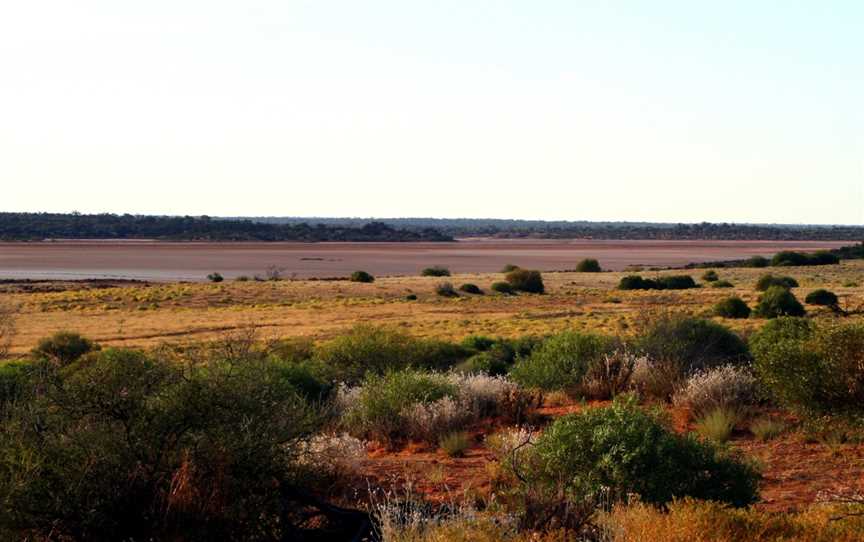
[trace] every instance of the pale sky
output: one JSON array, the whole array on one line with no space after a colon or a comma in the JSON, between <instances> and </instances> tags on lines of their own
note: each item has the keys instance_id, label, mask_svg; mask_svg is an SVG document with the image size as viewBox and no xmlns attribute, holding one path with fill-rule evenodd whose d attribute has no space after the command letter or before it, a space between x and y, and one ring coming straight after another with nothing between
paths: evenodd
<instances>
[{"instance_id":1,"label":"pale sky","mask_svg":"<svg viewBox=\"0 0 864 542\"><path fill-rule=\"evenodd\" d=\"M862 224L864 213L864 1L798 0L673 1L487 0L231 0L5 0L0 7L0 210L233 215L486 217L585 220L718 221Z\"/></svg>"}]
</instances>

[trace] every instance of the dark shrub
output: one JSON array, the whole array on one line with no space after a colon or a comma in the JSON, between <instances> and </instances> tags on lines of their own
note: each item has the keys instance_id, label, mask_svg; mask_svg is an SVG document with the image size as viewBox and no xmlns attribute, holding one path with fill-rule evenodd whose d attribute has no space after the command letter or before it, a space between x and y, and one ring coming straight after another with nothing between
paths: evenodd
<instances>
[{"instance_id":1,"label":"dark shrub","mask_svg":"<svg viewBox=\"0 0 864 542\"><path fill-rule=\"evenodd\" d=\"M545 289L541 273L535 270L516 269L506 275L506 281L512 286L513 290L540 294L544 293Z\"/></svg>"},{"instance_id":2,"label":"dark shrub","mask_svg":"<svg viewBox=\"0 0 864 542\"><path fill-rule=\"evenodd\" d=\"M726 280L718 280L711 283L711 287L716 288L731 288L735 286L730 282Z\"/></svg>"},{"instance_id":3,"label":"dark shrub","mask_svg":"<svg viewBox=\"0 0 864 542\"><path fill-rule=\"evenodd\" d=\"M800 286L794 278L786 276L776 276L771 274L767 274L760 277L757 282L755 287L757 291L765 291L774 286L778 286L789 289Z\"/></svg>"},{"instance_id":4,"label":"dark shrub","mask_svg":"<svg viewBox=\"0 0 864 542\"><path fill-rule=\"evenodd\" d=\"M465 283L467 284L462 284L459 288L460 291L471 294L481 295L485 292L481 289L476 285L471 283Z\"/></svg>"},{"instance_id":5,"label":"dark shrub","mask_svg":"<svg viewBox=\"0 0 864 542\"><path fill-rule=\"evenodd\" d=\"M30 383L30 374L32 367L30 363L20 362L9 362L5 363L0 363L0 417L5 411L6 406L22 398L29 390L32 386Z\"/></svg>"},{"instance_id":6,"label":"dark shrub","mask_svg":"<svg viewBox=\"0 0 864 542\"><path fill-rule=\"evenodd\" d=\"M73 363L81 357L89 352L99 350L99 345L77 333L64 331L60 331L50 337L41 339L36 348L33 349L32 353L34 357L54 361L63 366Z\"/></svg>"},{"instance_id":7,"label":"dark shrub","mask_svg":"<svg viewBox=\"0 0 864 542\"><path fill-rule=\"evenodd\" d=\"M452 283L448 282L443 282L436 285L435 290L436 294L443 297L458 297L458 293L455 289Z\"/></svg>"},{"instance_id":8,"label":"dark shrub","mask_svg":"<svg viewBox=\"0 0 864 542\"><path fill-rule=\"evenodd\" d=\"M701 278L705 281L708 282L714 282L719 280L719 276L715 270L709 270L704 273L703 274Z\"/></svg>"},{"instance_id":9,"label":"dark shrub","mask_svg":"<svg viewBox=\"0 0 864 542\"><path fill-rule=\"evenodd\" d=\"M493 347L498 341L490 337L479 335L471 335L464 338L460 343L463 347L481 352L486 351Z\"/></svg>"},{"instance_id":10,"label":"dark shrub","mask_svg":"<svg viewBox=\"0 0 864 542\"><path fill-rule=\"evenodd\" d=\"M769 322L751 338L751 346L755 359L755 367L760 380L780 402L807 416L851 416L862 422L864 412L864 326L857 324L831 326L818 329L805 319L795 318L778 318Z\"/></svg>"},{"instance_id":11,"label":"dark shrub","mask_svg":"<svg viewBox=\"0 0 864 542\"><path fill-rule=\"evenodd\" d=\"M649 281L638 275L629 275L621 278L619 282L618 289L623 290L641 290L652 289L655 284L653 281Z\"/></svg>"},{"instance_id":12,"label":"dark shrub","mask_svg":"<svg viewBox=\"0 0 864 542\"><path fill-rule=\"evenodd\" d=\"M825 289L818 289L809 293L805 298L805 302L812 305L836 307L838 304L838 296L832 292Z\"/></svg>"},{"instance_id":13,"label":"dark shrub","mask_svg":"<svg viewBox=\"0 0 864 542\"><path fill-rule=\"evenodd\" d=\"M629 494L638 494L642 502L664 504L678 498L689 497L720 501L739 507L749 505L758 499L758 481L760 477L753 467L738 461L707 442L702 442L690 435L679 435L652 416L642 410L631 400L616 400L610 407L592 408L560 418L550 425L539 438L533 451L536 456L535 468L521 473L534 483L546 485L573 499L593 500L609 491L612 501L625 500Z\"/></svg>"},{"instance_id":14,"label":"dark shrub","mask_svg":"<svg viewBox=\"0 0 864 542\"><path fill-rule=\"evenodd\" d=\"M790 290L782 286L771 286L761 295L754 311L755 316L763 318L775 318L781 316L805 316L805 309Z\"/></svg>"},{"instance_id":15,"label":"dark shrub","mask_svg":"<svg viewBox=\"0 0 864 542\"><path fill-rule=\"evenodd\" d=\"M370 283L374 282L375 278L369 273L365 271L359 270L352 273L350 277L350 281L355 282L366 283Z\"/></svg>"},{"instance_id":16,"label":"dark shrub","mask_svg":"<svg viewBox=\"0 0 864 542\"><path fill-rule=\"evenodd\" d=\"M208 274L207 277L208 281L216 283L221 282L225 279L224 278L220 273L216 272L210 274Z\"/></svg>"},{"instance_id":17,"label":"dark shrub","mask_svg":"<svg viewBox=\"0 0 864 542\"><path fill-rule=\"evenodd\" d=\"M448 268L441 266L433 266L423 269L421 272L421 276L436 277L442 277L449 276L452 274Z\"/></svg>"},{"instance_id":18,"label":"dark shrub","mask_svg":"<svg viewBox=\"0 0 864 542\"><path fill-rule=\"evenodd\" d=\"M504 353L499 349L495 349L478 353L471 357L466 362L465 369L470 372L475 373L483 373L493 376L506 375L512 364L504 356L500 354Z\"/></svg>"},{"instance_id":19,"label":"dark shrub","mask_svg":"<svg viewBox=\"0 0 864 542\"><path fill-rule=\"evenodd\" d=\"M821 265L830 265L839 263L839 257L827 251L820 251L812 254L808 254L791 251L784 251L776 254L772 259L772 265L777 266L798 266Z\"/></svg>"},{"instance_id":20,"label":"dark shrub","mask_svg":"<svg viewBox=\"0 0 864 542\"><path fill-rule=\"evenodd\" d=\"M314 342L307 338L287 338L270 341L267 345L266 352L273 360L295 363L306 361L313 358L315 350Z\"/></svg>"},{"instance_id":21,"label":"dark shrub","mask_svg":"<svg viewBox=\"0 0 864 542\"><path fill-rule=\"evenodd\" d=\"M530 356L517 362L511 370L511 377L518 383L524 386L546 390L563 390L576 391L593 361L614 348L614 340L603 336L573 332L564 332L549 338L531 352Z\"/></svg>"},{"instance_id":22,"label":"dark shrub","mask_svg":"<svg viewBox=\"0 0 864 542\"><path fill-rule=\"evenodd\" d=\"M809 265L829 265L840 264L840 257L827 251L817 251L809 256Z\"/></svg>"},{"instance_id":23,"label":"dark shrub","mask_svg":"<svg viewBox=\"0 0 864 542\"><path fill-rule=\"evenodd\" d=\"M673 362L680 368L683 376L703 368L729 363L740 363L749 359L748 347L739 336L728 328L714 321L694 317L686 314L665 313L649 316L646 321L641 323L641 331L636 340L638 348L652 360Z\"/></svg>"},{"instance_id":24,"label":"dark shrub","mask_svg":"<svg viewBox=\"0 0 864 542\"><path fill-rule=\"evenodd\" d=\"M667 276L662 276L656 279L657 284L659 285L659 289L684 289L697 288L698 286L690 275L671 275Z\"/></svg>"},{"instance_id":25,"label":"dark shrub","mask_svg":"<svg viewBox=\"0 0 864 542\"><path fill-rule=\"evenodd\" d=\"M577 264L576 269L577 272L601 272L602 270L599 263L596 259L587 258L582 260Z\"/></svg>"},{"instance_id":26,"label":"dark shrub","mask_svg":"<svg viewBox=\"0 0 864 542\"><path fill-rule=\"evenodd\" d=\"M417 295L415 294L409 294L405 296L405 299L408 301L413 301L418 299Z\"/></svg>"},{"instance_id":27,"label":"dark shrub","mask_svg":"<svg viewBox=\"0 0 864 542\"><path fill-rule=\"evenodd\" d=\"M505 264L501 271L503 273L508 273L517 269L519 269L519 266L512 264Z\"/></svg>"},{"instance_id":28,"label":"dark shrub","mask_svg":"<svg viewBox=\"0 0 864 542\"><path fill-rule=\"evenodd\" d=\"M762 256L757 255L750 258L744 262L744 267L761 268L768 267L770 264L770 260Z\"/></svg>"},{"instance_id":29,"label":"dark shrub","mask_svg":"<svg viewBox=\"0 0 864 542\"><path fill-rule=\"evenodd\" d=\"M716 316L735 319L748 318L751 312L751 310L747 304L740 298L735 296L724 299L716 304L713 311Z\"/></svg>"},{"instance_id":30,"label":"dark shrub","mask_svg":"<svg viewBox=\"0 0 864 542\"><path fill-rule=\"evenodd\" d=\"M491 285L491 289L496 292L503 294L507 294L508 295L514 293L514 289L509 282L499 281L500 282L495 282Z\"/></svg>"},{"instance_id":31,"label":"dark shrub","mask_svg":"<svg viewBox=\"0 0 864 542\"><path fill-rule=\"evenodd\" d=\"M490 344L482 340L489 338L478 337L479 341L471 341L477 346L486 348L474 348L481 351L480 354L470 357L466 363L466 369L471 372L481 372L495 376L506 374L518 357L528 357L537 346L542 345L542 340L529 336L516 339L499 339ZM462 346L470 346L464 342Z\"/></svg>"},{"instance_id":32,"label":"dark shrub","mask_svg":"<svg viewBox=\"0 0 864 542\"><path fill-rule=\"evenodd\" d=\"M274 362L274 369L277 376L293 389L302 397L308 401L323 401L327 399L332 389L332 385L325 376L329 371L318 362L305 361L301 362Z\"/></svg>"}]
</instances>

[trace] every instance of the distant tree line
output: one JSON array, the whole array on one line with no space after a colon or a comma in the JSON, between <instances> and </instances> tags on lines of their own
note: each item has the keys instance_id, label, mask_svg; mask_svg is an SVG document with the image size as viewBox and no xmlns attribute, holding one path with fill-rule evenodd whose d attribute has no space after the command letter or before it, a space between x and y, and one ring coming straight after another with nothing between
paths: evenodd
<instances>
[{"instance_id":1,"label":"distant tree line","mask_svg":"<svg viewBox=\"0 0 864 542\"><path fill-rule=\"evenodd\" d=\"M852 240L856 241L864 239L864 226L832 225L741 224L704 222L696 224L633 222L546 221L534 220L484 219L391 218L376 219L393 227L408 229L413 231L431 228L453 237L473 237L568 239L575 238L622 240ZM243 219L272 224L297 224L308 221L330 225L359 226L371 220L362 218L305 218L283 217L248 217Z\"/></svg>"},{"instance_id":2,"label":"distant tree line","mask_svg":"<svg viewBox=\"0 0 864 542\"><path fill-rule=\"evenodd\" d=\"M293 224L279 224L255 222L250 220L222 220L206 216L194 217L150 216L106 214L12 213L0 213L0 240L84 239L150 239L184 241L302 241L306 242L327 241L367 241L371 242L388 241L400 242L409 241L453 241L452 237L432 228L402 229L380 222L370 222L359 225L337 225L297 223Z\"/></svg>"}]
</instances>

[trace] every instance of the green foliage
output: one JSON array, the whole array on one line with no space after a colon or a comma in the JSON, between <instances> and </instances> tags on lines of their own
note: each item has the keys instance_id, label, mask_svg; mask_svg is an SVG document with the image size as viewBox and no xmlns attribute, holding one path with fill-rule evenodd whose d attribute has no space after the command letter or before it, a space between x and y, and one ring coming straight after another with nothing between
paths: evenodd
<instances>
[{"instance_id":1,"label":"green foliage","mask_svg":"<svg viewBox=\"0 0 864 542\"><path fill-rule=\"evenodd\" d=\"M452 275L448 268L441 266L433 266L423 269L421 272L421 276L434 277L444 277Z\"/></svg>"},{"instance_id":2,"label":"green foliage","mask_svg":"<svg viewBox=\"0 0 864 542\"><path fill-rule=\"evenodd\" d=\"M656 287L656 283L649 279L645 279L639 275L628 275L621 278L619 282L618 289L623 290L642 290L653 289Z\"/></svg>"},{"instance_id":3,"label":"green foliage","mask_svg":"<svg viewBox=\"0 0 864 542\"><path fill-rule=\"evenodd\" d=\"M864 324L849 324L816 328L806 320L794 318L778 318L767 323L750 341L755 360L755 367L760 380L777 400L802 414L810 417L823 416L837 416L864 419L864 350Z\"/></svg>"},{"instance_id":4,"label":"green foliage","mask_svg":"<svg viewBox=\"0 0 864 542\"><path fill-rule=\"evenodd\" d=\"M0 363L0 416L4 413L7 406L11 406L15 402L22 398L29 392L32 387L31 378L31 373L33 369L33 364L25 362L11 361L4 363Z\"/></svg>"},{"instance_id":5,"label":"green foliage","mask_svg":"<svg viewBox=\"0 0 864 542\"><path fill-rule=\"evenodd\" d=\"M787 430L787 424L781 421L766 417L765 417L754 420L750 425L750 430L757 439L761 441L767 441L772 440Z\"/></svg>"},{"instance_id":6,"label":"green foliage","mask_svg":"<svg viewBox=\"0 0 864 542\"><path fill-rule=\"evenodd\" d=\"M771 274L767 274L760 277L757 282L755 287L757 291L764 291L773 286L778 286L789 289L800 286L794 278L786 276L776 276Z\"/></svg>"},{"instance_id":7,"label":"green foliage","mask_svg":"<svg viewBox=\"0 0 864 542\"><path fill-rule=\"evenodd\" d=\"M508 273L517 269L520 267L514 264L505 264L501 270L501 273Z\"/></svg>"},{"instance_id":8,"label":"green foliage","mask_svg":"<svg viewBox=\"0 0 864 542\"><path fill-rule=\"evenodd\" d=\"M680 313L662 313L650 316L641 325L642 329L636 340L638 348L652 360L667 360L675 363L685 375L690 374L696 370L728 363L739 364L750 359L746 343L735 333L725 326L716 322Z\"/></svg>"},{"instance_id":9,"label":"green foliage","mask_svg":"<svg viewBox=\"0 0 864 542\"><path fill-rule=\"evenodd\" d=\"M464 338L460 343L463 347L481 352L486 351L493 347L498 341L490 337L479 335L471 335Z\"/></svg>"},{"instance_id":10,"label":"green foliage","mask_svg":"<svg viewBox=\"0 0 864 542\"><path fill-rule=\"evenodd\" d=\"M821 251L811 254L792 251L783 251L774 255L771 261L772 266L798 266L827 265L838 264L840 260L838 256L827 251Z\"/></svg>"},{"instance_id":11,"label":"green foliage","mask_svg":"<svg viewBox=\"0 0 864 542\"><path fill-rule=\"evenodd\" d=\"M728 440L741 417L738 411L733 407L720 407L712 410L696 420L696 430L698 434L704 438L712 440L718 443L723 443Z\"/></svg>"},{"instance_id":12,"label":"green foliage","mask_svg":"<svg viewBox=\"0 0 864 542\"><path fill-rule=\"evenodd\" d=\"M350 276L350 282L371 283L375 280L374 276L367 272L362 270L358 270L353 272Z\"/></svg>"},{"instance_id":13,"label":"green foliage","mask_svg":"<svg viewBox=\"0 0 864 542\"><path fill-rule=\"evenodd\" d=\"M609 490L613 499L624 499L630 493L638 494L643 502L661 504L687 496L724 502L737 506L747 506L758 499L757 483L759 476L753 468L723 454L718 448L688 436L680 436L668 428L656 418L640 409L633 400L616 400L613 406L589 409L560 418L551 424L536 442L536 469L522 474L532 477L532 482L556 487L575 501Z\"/></svg>"},{"instance_id":14,"label":"green foliage","mask_svg":"<svg viewBox=\"0 0 864 542\"><path fill-rule=\"evenodd\" d=\"M790 290L782 286L771 286L761 295L753 313L755 316L763 318L776 318L782 316L805 316L805 309Z\"/></svg>"},{"instance_id":15,"label":"green foliage","mask_svg":"<svg viewBox=\"0 0 864 542\"><path fill-rule=\"evenodd\" d=\"M730 288L734 287L734 284L727 280L724 280L720 279L722 280L718 280L711 283L711 287L716 288Z\"/></svg>"},{"instance_id":16,"label":"green foliage","mask_svg":"<svg viewBox=\"0 0 864 542\"><path fill-rule=\"evenodd\" d=\"M538 388L549 391L556 390L575 390L581 383L593 361L614 348L614 341L609 338L597 335L574 332L563 332L548 339L530 353L527 358L521 359L512 367L511 374L513 380L526 387Z\"/></svg>"},{"instance_id":17,"label":"green foliage","mask_svg":"<svg viewBox=\"0 0 864 542\"><path fill-rule=\"evenodd\" d=\"M220 273L216 272L207 275L207 279L211 282L217 283L221 282L225 279L224 278Z\"/></svg>"},{"instance_id":18,"label":"green foliage","mask_svg":"<svg viewBox=\"0 0 864 542\"><path fill-rule=\"evenodd\" d=\"M469 434L464 431L458 431L445 434L439 441L439 445L444 452L450 457L463 457L465 451L470 448L471 442Z\"/></svg>"},{"instance_id":19,"label":"green foliage","mask_svg":"<svg viewBox=\"0 0 864 542\"><path fill-rule=\"evenodd\" d=\"M435 290L436 294L443 297L458 297L459 295L452 283L448 282L443 282L436 285Z\"/></svg>"},{"instance_id":20,"label":"green foliage","mask_svg":"<svg viewBox=\"0 0 864 542\"><path fill-rule=\"evenodd\" d=\"M838 305L838 296L832 292L825 289L818 289L809 293L805 298L805 303L813 305L835 307Z\"/></svg>"},{"instance_id":21,"label":"green foliage","mask_svg":"<svg viewBox=\"0 0 864 542\"><path fill-rule=\"evenodd\" d=\"M714 282L719 280L719 276L715 270L709 270L704 273L703 274L701 278L705 281L708 282Z\"/></svg>"},{"instance_id":22,"label":"green foliage","mask_svg":"<svg viewBox=\"0 0 864 542\"><path fill-rule=\"evenodd\" d=\"M502 294L509 295L514 293L514 289L509 282L500 281L492 283L491 288L494 291Z\"/></svg>"},{"instance_id":23,"label":"green foliage","mask_svg":"<svg viewBox=\"0 0 864 542\"><path fill-rule=\"evenodd\" d=\"M644 278L639 275L629 275L621 278L619 282L618 289L623 290L655 290L678 289L686 289L699 287L690 275L674 275L662 276L655 279L648 279Z\"/></svg>"},{"instance_id":24,"label":"green foliage","mask_svg":"<svg viewBox=\"0 0 864 542\"><path fill-rule=\"evenodd\" d=\"M770 266L770 260L762 256L758 256L753 256L744 262L743 266L745 267L758 268L762 268Z\"/></svg>"},{"instance_id":25,"label":"green foliage","mask_svg":"<svg viewBox=\"0 0 864 542\"><path fill-rule=\"evenodd\" d=\"M582 260L577 264L576 269L577 272L589 272L593 273L602 271L601 267L597 259L587 258Z\"/></svg>"},{"instance_id":26,"label":"green foliage","mask_svg":"<svg viewBox=\"0 0 864 542\"><path fill-rule=\"evenodd\" d=\"M466 283L459 286L459 290L468 294L481 295L485 292L481 289L475 284L471 283Z\"/></svg>"},{"instance_id":27,"label":"green foliage","mask_svg":"<svg viewBox=\"0 0 864 542\"><path fill-rule=\"evenodd\" d=\"M38 359L46 359L57 363L62 366L69 365L91 351L97 351L101 348L99 345L77 333L65 331L60 331L49 337L41 339L33 350L32 355Z\"/></svg>"},{"instance_id":28,"label":"green foliage","mask_svg":"<svg viewBox=\"0 0 864 542\"><path fill-rule=\"evenodd\" d=\"M751 312L750 307L740 298L736 296L732 296L722 300L714 306L713 311L715 315L726 318L737 319L748 318Z\"/></svg>"},{"instance_id":29,"label":"green foliage","mask_svg":"<svg viewBox=\"0 0 864 542\"><path fill-rule=\"evenodd\" d=\"M544 293L545 289L541 274L538 270L517 269L508 273L505 278L513 290L540 294Z\"/></svg>"},{"instance_id":30,"label":"green foliage","mask_svg":"<svg viewBox=\"0 0 864 542\"><path fill-rule=\"evenodd\" d=\"M329 370L318 362L308 360L299 362L273 362L275 375L282 380L302 397L311 402L327 400L333 387L327 376Z\"/></svg>"}]
</instances>

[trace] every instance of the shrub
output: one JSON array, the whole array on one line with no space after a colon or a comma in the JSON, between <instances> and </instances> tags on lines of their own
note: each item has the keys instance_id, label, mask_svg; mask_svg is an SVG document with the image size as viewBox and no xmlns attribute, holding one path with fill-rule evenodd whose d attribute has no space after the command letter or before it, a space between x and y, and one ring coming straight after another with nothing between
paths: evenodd
<instances>
[{"instance_id":1,"label":"shrub","mask_svg":"<svg viewBox=\"0 0 864 542\"><path fill-rule=\"evenodd\" d=\"M369 273L365 271L359 270L353 272L350 276L349 280L352 282L369 283L374 282L375 278Z\"/></svg>"},{"instance_id":2,"label":"shrub","mask_svg":"<svg viewBox=\"0 0 864 542\"><path fill-rule=\"evenodd\" d=\"M302 444L299 456L299 464L317 472L326 474L335 478L359 476L366 454L366 442L351 436L346 433L340 434L318 434Z\"/></svg>"},{"instance_id":3,"label":"shrub","mask_svg":"<svg viewBox=\"0 0 864 542\"><path fill-rule=\"evenodd\" d=\"M690 275L670 275L659 277L656 281L658 285L658 289L684 289L697 288L698 286Z\"/></svg>"},{"instance_id":4,"label":"shrub","mask_svg":"<svg viewBox=\"0 0 864 542\"><path fill-rule=\"evenodd\" d=\"M405 296L405 300L408 301L414 301L418 299L418 296L415 294L409 294Z\"/></svg>"},{"instance_id":5,"label":"shrub","mask_svg":"<svg viewBox=\"0 0 864 542\"><path fill-rule=\"evenodd\" d=\"M582 260L577 264L576 269L577 272L590 272L592 273L601 272L602 270L599 263L596 259L587 258Z\"/></svg>"},{"instance_id":6,"label":"shrub","mask_svg":"<svg viewBox=\"0 0 864 542\"><path fill-rule=\"evenodd\" d=\"M435 290L436 294L443 297L458 297L459 295L455 289L452 283L448 282L443 282L436 285Z\"/></svg>"},{"instance_id":7,"label":"shrub","mask_svg":"<svg viewBox=\"0 0 864 542\"><path fill-rule=\"evenodd\" d=\"M748 318L751 312L750 307L740 298L736 296L733 296L720 301L714 306L713 311L716 316L734 319Z\"/></svg>"},{"instance_id":8,"label":"shrub","mask_svg":"<svg viewBox=\"0 0 864 542\"><path fill-rule=\"evenodd\" d=\"M786 431L787 426L784 422L770 418L764 417L753 421L750 425L750 430L757 439L761 441L767 441L772 440Z\"/></svg>"},{"instance_id":9,"label":"shrub","mask_svg":"<svg viewBox=\"0 0 864 542\"><path fill-rule=\"evenodd\" d=\"M272 364L276 376L293 389L302 397L310 402L323 401L327 399L332 389L332 384L323 376L327 369L312 361L292 362L279 361Z\"/></svg>"},{"instance_id":10,"label":"shrub","mask_svg":"<svg viewBox=\"0 0 864 542\"><path fill-rule=\"evenodd\" d=\"M470 436L464 431L457 431L443 435L439 441L439 445L444 452L450 457L463 457L465 451L470 448L471 443Z\"/></svg>"},{"instance_id":11,"label":"shrub","mask_svg":"<svg viewBox=\"0 0 864 542\"><path fill-rule=\"evenodd\" d=\"M784 316L805 316L805 309L790 290L781 286L770 286L760 297L754 311L755 316L769 319Z\"/></svg>"},{"instance_id":12,"label":"shrub","mask_svg":"<svg viewBox=\"0 0 864 542\"><path fill-rule=\"evenodd\" d=\"M10 362L4 363L0 363L0 416L2 416L7 406L11 406L14 402L22 398L31 390L32 386L30 380L32 368L31 364L22 362Z\"/></svg>"},{"instance_id":13,"label":"shrub","mask_svg":"<svg viewBox=\"0 0 864 542\"><path fill-rule=\"evenodd\" d=\"M12 340L16 333L16 325L17 307L4 303L0 299L0 360L4 359L8 354L10 347L11 349Z\"/></svg>"},{"instance_id":14,"label":"shrub","mask_svg":"<svg viewBox=\"0 0 864 542\"><path fill-rule=\"evenodd\" d=\"M540 294L544 293L545 289L541 273L535 270L516 269L506 275L506 280L511 286L513 290Z\"/></svg>"},{"instance_id":15,"label":"shrub","mask_svg":"<svg viewBox=\"0 0 864 542\"><path fill-rule=\"evenodd\" d=\"M512 264L505 264L503 268L501 269L501 273L505 274L513 271L520 268L519 267L519 266Z\"/></svg>"},{"instance_id":16,"label":"shrub","mask_svg":"<svg viewBox=\"0 0 864 542\"><path fill-rule=\"evenodd\" d=\"M500 281L492 283L491 288L494 291L502 294L509 295L514 293L514 289L509 282Z\"/></svg>"},{"instance_id":17,"label":"shrub","mask_svg":"<svg viewBox=\"0 0 864 542\"><path fill-rule=\"evenodd\" d=\"M565 390L576 391L592 363L613 349L613 340L603 336L573 332L565 332L551 337L545 341L526 358L518 361L511 370L511 377L521 385L549 391L556 390Z\"/></svg>"},{"instance_id":18,"label":"shrub","mask_svg":"<svg viewBox=\"0 0 864 542\"><path fill-rule=\"evenodd\" d=\"M250 281L250 277L246 275L238 275L234 280L238 282L246 282Z\"/></svg>"},{"instance_id":19,"label":"shrub","mask_svg":"<svg viewBox=\"0 0 864 542\"><path fill-rule=\"evenodd\" d=\"M479 288L476 284L468 283L460 285L459 290L469 294L481 295L484 293L483 290Z\"/></svg>"},{"instance_id":20,"label":"shrub","mask_svg":"<svg viewBox=\"0 0 864 542\"><path fill-rule=\"evenodd\" d=\"M490 337L479 335L471 335L464 338L460 343L463 347L481 352L486 351L493 347L498 341Z\"/></svg>"},{"instance_id":21,"label":"shrub","mask_svg":"<svg viewBox=\"0 0 864 542\"><path fill-rule=\"evenodd\" d=\"M760 380L778 401L807 417L827 416L858 417L864 416L864 372L861 368L864 364L864 324L849 324L816 328L805 320L793 318L779 318L766 324L751 340L757 374Z\"/></svg>"},{"instance_id":22,"label":"shrub","mask_svg":"<svg viewBox=\"0 0 864 542\"><path fill-rule=\"evenodd\" d=\"M727 280L718 280L711 283L711 287L716 288L731 288L735 285Z\"/></svg>"},{"instance_id":23,"label":"shrub","mask_svg":"<svg viewBox=\"0 0 864 542\"><path fill-rule=\"evenodd\" d=\"M662 313L648 316L646 320L640 324L641 330L636 340L638 348L652 360L668 360L674 362L680 366L685 375L690 374L700 369L727 363L740 363L746 361L749 357L747 346L741 338L728 328L716 322L680 313Z\"/></svg>"},{"instance_id":24,"label":"shrub","mask_svg":"<svg viewBox=\"0 0 864 542\"><path fill-rule=\"evenodd\" d=\"M210 274L208 274L207 277L208 281L216 283L221 282L225 279L224 278L220 273L216 272Z\"/></svg>"},{"instance_id":25,"label":"shrub","mask_svg":"<svg viewBox=\"0 0 864 542\"><path fill-rule=\"evenodd\" d=\"M639 275L629 275L621 278L619 282L618 289L623 290L640 290L653 289L655 285L654 281L647 280Z\"/></svg>"},{"instance_id":26,"label":"shrub","mask_svg":"<svg viewBox=\"0 0 864 542\"><path fill-rule=\"evenodd\" d=\"M835 307L838 305L838 296L832 292L825 289L818 289L809 293L805 298L805 302L812 305Z\"/></svg>"},{"instance_id":27,"label":"shrub","mask_svg":"<svg viewBox=\"0 0 864 542\"><path fill-rule=\"evenodd\" d=\"M40 359L45 359L53 361L57 363L61 366L66 366L76 361L89 352L96 351L100 349L99 345L77 333L65 331L60 331L49 337L40 340L32 352L33 356Z\"/></svg>"},{"instance_id":28,"label":"shrub","mask_svg":"<svg viewBox=\"0 0 864 542\"><path fill-rule=\"evenodd\" d=\"M434 277L446 277L452 275L449 269L445 267L441 266L433 266L423 269L421 272L421 276Z\"/></svg>"},{"instance_id":29,"label":"shrub","mask_svg":"<svg viewBox=\"0 0 864 542\"><path fill-rule=\"evenodd\" d=\"M709 270L704 273L703 274L701 278L705 281L708 282L714 282L719 280L719 276L715 270Z\"/></svg>"},{"instance_id":30,"label":"shrub","mask_svg":"<svg viewBox=\"0 0 864 542\"><path fill-rule=\"evenodd\" d=\"M599 400L610 399L629 389L632 376L640 357L625 347L618 347L613 352L603 354L591 362L581 385L582 391L586 396Z\"/></svg>"},{"instance_id":31,"label":"shrub","mask_svg":"<svg viewBox=\"0 0 864 542\"><path fill-rule=\"evenodd\" d=\"M674 397L674 403L678 406L687 407L695 416L704 416L719 409L739 408L745 406L757 404L758 398L758 390L755 376L748 369L729 365L698 371L690 377Z\"/></svg>"},{"instance_id":32,"label":"shrub","mask_svg":"<svg viewBox=\"0 0 864 542\"><path fill-rule=\"evenodd\" d=\"M827 251L820 251L812 254L808 254L792 251L783 251L774 255L771 262L772 266L800 266L823 265L830 265L839 263L839 257Z\"/></svg>"},{"instance_id":33,"label":"shrub","mask_svg":"<svg viewBox=\"0 0 864 542\"><path fill-rule=\"evenodd\" d=\"M718 443L723 443L727 441L732 433L741 416L735 408L726 406L728 407L720 407L707 412L697 419L696 424L696 432L704 438L712 440Z\"/></svg>"},{"instance_id":34,"label":"shrub","mask_svg":"<svg viewBox=\"0 0 864 542\"><path fill-rule=\"evenodd\" d=\"M794 278L786 276L776 276L771 274L767 274L760 277L757 282L755 287L757 291L765 291L773 286L778 286L789 289L800 286Z\"/></svg>"},{"instance_id":35,"label":"shrub","mask_svg":"<svg viewBox=\"0 0 864 542\"><path fill-rule=\"evenodd\" d=\"M532 478L532 482L552 486L572 499L579 499L608 492L614 500L623 499L630 493L638 494L643 502L661 504L687 496L724 502L737 506L745 506L757 501L759 476L753 468L725 455L711 444L701 442L689 436L678 435L653 416L640 409L633 400L618 400L610 407L588 409L560 418L551 424L536 442L537 467L531 472L521 473Z\"/></svg>"},{"instance_id":36,"label":"shrub","mask_svg":"<svg viewBox=\"0 0 864 542\"><path fill-rule=\"evenodd\" d=\"M762 268L770 266L770 260L762 256L758 256L753 256L745 261L743 266L745 267L758 268Z\"/></svg>"}]
</instances>

